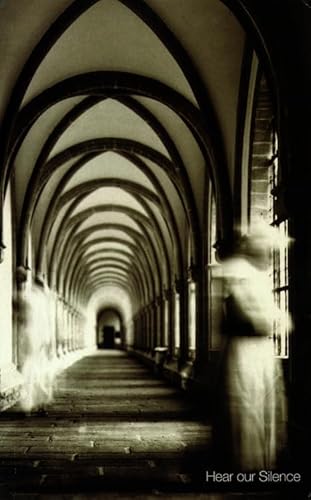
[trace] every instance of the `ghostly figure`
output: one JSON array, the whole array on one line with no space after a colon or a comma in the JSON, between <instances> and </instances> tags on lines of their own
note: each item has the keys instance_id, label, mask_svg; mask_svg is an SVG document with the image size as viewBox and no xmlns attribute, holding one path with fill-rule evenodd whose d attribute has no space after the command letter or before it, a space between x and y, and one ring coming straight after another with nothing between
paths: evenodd
<instances>
[{"instance_id":1,"label":"ghostly figure","mask_svg":"<svg viewBox=\"0 0 311 500\"><path fill-rule=\"evenodd\" d=\"M273 350L272 330L274 321L287 321L275 304L269 275L270 251L273 240L270 226L266 228L260 225L248 236L241 239L235 253L223 263L224 303L224 319L222 331L224 339L220 376L221 383L215 420L215 444L219 462L227 468L250 471L275 468L280 451L284 448L285 442L286 401L282 371L279 359L275 358Z\"/></svg>"},{"instance_id":2,"label":"ghostly figure","mask_svg":"<svg viewBox=\"0 0 311 500\"><path fill-rule=\"evenodd\" d=\"M27 297L19 300L18 308L19 332L20 343L19 344L19 355L24 384L20 403L23 410L27 412L43 410L46 404L51 401L53 393L52 347L51 323L47 301L43 290L38 287L33 287L31 291L27 293Z\"/></svg>"}]
</instances>

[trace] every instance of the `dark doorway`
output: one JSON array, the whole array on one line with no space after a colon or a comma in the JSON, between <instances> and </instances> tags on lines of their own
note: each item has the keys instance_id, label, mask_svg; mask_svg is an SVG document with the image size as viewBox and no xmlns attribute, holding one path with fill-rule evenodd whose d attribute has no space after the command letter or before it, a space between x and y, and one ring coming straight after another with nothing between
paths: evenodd
<instances>
[{"instance_id":1,"label":"dark doorway","mask_svg":"<svg viewBox=\"0 0 311 500\"><path fill-rule=\"evenodd\" d=\"M97 318L97 344L99 349L105 349L122 348L123 334L123 325L122 318L119 312L112 308L106 308L108 309L101 310Z\"/></svg>"},{"instance_id":2,"label":"dark doorway","mask_svg":"<svg viewBox=\"0 0 311 500\"><path fill-rule=\"evenodd\" d=\"M108 325L103 327L103 348L114 348L115 346L115 330L114 326Z\"/></svg>"}]
</instances>

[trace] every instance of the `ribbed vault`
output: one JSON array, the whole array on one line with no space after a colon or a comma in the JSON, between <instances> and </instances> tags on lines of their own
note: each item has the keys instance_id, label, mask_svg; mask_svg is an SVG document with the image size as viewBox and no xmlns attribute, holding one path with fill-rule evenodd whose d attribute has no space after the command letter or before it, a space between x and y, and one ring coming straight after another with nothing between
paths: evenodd
<instances>
[{"instance_id":1,"label":"ribbed vault","mask_svg":"<svg viewBox=\"0 0 311 500\"><path fill-rule=\"evenodd\" d=\"M1 172L1 205L13 178L16 195L16 266L48 288L59 303L90 318L96 318L97 310L107 306L116 308L129 325L139 312L163 303L188 277L204 267L204 246L208 184L215 191L219 238L226 238L232 227L231 179L228 166L234 159L232 153L235 134L235 117L232 110L236 107L245 33L220 0L173 1L113 0L72 1L60 0L58 6L44 11L37 0L32 0L32 7L37 9L33 35L25 39L25 48L15 55L16 80L5 109L0 110L3 115L1 158L4 167ZM184 18L197 18L197 29L185 31ZM7 6L4 13L10 18L13 14L13 6ZM236 44L233 59L228 50L231 43ZM2 64L12 64L12 54L8 54ZM203 286L202 275L198 272L198 287ZM157 319L164 324L163 307ZM16 22L23 33L22 21L19 17ZM26 7L25 20L30 15ZM206 38L202 39L203 25ZM6 95L0 85L0 94Z\"/></svg>"}]
</instances>

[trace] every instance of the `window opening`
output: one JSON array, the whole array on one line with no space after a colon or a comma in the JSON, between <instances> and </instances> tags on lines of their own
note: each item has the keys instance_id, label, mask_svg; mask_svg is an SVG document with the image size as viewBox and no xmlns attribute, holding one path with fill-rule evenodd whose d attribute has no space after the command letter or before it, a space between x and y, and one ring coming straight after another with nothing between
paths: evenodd
<instances>
[{"instance_id":1,"label":"window opening","mask_svg":"<svg viewBox=\"0 0 311 500\"><path fill-rule=\"evenodd\" d=\"M271 286L276 304L282 313L271 327L274 344L275 357L288 358L289 354L289 318L288 295L288 222L279 209L278 195L279 191L280 177L278 157L278 139L274 124L274 119L270 92L264 76L262 76L259 85L257 97L257 105L254 120L254 139L251 159L250 196L249 204L250 210L250 226L260 218L275 228L278 232L277 245L271 250L270 259L271 264L270 269Z\"/></svg>"}]
</instances>

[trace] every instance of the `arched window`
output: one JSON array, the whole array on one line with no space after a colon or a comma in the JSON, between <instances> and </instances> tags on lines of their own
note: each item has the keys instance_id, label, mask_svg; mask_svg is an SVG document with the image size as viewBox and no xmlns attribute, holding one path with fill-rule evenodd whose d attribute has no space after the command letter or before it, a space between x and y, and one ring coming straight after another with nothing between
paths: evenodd
<instances>
[{"instance_id":1,"label":"arched window","mask_svg":"<svg viewBox=\"0 0 311 500\"><path fill-rule=\"evenodd\" d=\"M277 229L279 235L277 244L271 252L271 283L276 303L282 312L282 316L288 319L275 321L273 328L273 336L276 356L284 358L289 357L289 332L288 309L288 225L287 216L281 202L280 190L281 184L281 173L279 167L278 139L275 124L275 116L271 94L264 74L259 70L256 84L252 123L252 141L250 151L249 174L249 224L250 228L260 218Z\"/></svg>"}]
</instances>

